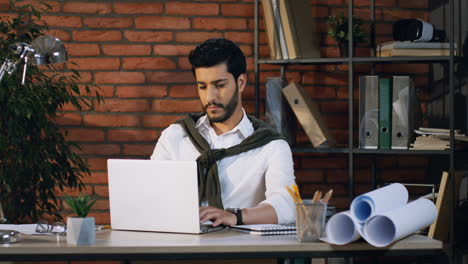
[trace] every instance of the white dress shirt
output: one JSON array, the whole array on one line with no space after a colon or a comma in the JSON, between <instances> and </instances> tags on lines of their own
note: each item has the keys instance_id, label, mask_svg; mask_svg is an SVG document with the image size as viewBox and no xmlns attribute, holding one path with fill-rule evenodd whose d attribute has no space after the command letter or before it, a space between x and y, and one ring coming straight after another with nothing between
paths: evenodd
<instances>
[{"instance_id":1,"label":"white dress shirt","mask_svg":"<svg viewBox=\"0 0 468 264\"><path fill-rule=\"evenodd\" d=\"M295 206L293 200L287 192L285 187L295 183L292 154L289 146L285 140L274 140L263 146L234 156L227 157L217 162L222 201L225 208L252 208L261 203L268 203L275 209L279 224L293 223L295 219ZM162 132L151 158L157 160L195 160L199 157L200 153L191 142L180 124L172 124ZM201 117L196 123L196 127L200 133L207 141L212 149L227 148L238 144L254 132L253 125L244 112L243 118L238 125L231 130L221 135L217 135L212 127L206 115Z\"/></svg>"}]
</instances>

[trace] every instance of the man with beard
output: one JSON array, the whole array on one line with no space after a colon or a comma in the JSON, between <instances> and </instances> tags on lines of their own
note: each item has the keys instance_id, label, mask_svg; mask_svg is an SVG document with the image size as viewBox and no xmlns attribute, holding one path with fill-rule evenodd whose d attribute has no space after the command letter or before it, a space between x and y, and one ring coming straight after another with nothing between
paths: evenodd
<instances>
[{"instance_id":1,"label":"man with beard","mask_svg":"<svg viewBox=\"0 0 468 264\"><path fill-rule=\"evenodd\" d=\"M170 126L162 132L151 159L162 160L198 160L198 170L199 197L201 202L200 213L200 223L211 220L214 226L223 225L229 226L237 224L287 224L295 221L295 205L284 187L295 184L292 155L289 145L285 140L262 121L246 114L242 106L241 96L245 89L247 81L245 56L236 44L226 39L209 39L191 51L189 58L198 88L198 93L205 113L192 114Z\"/></svg>"}]
</instances>

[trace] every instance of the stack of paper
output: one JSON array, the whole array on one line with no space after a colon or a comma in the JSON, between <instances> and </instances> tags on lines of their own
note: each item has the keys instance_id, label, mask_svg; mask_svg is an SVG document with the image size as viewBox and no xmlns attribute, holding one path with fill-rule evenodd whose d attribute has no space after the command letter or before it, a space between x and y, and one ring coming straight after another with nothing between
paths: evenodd
<instances>
[{"instance_id":1,"label":"stack of paper","mask_svg":"<svg viewBox=\"0 0 468 264\"><path fill-rule=\"evenodd\" d=\"M376 53L378 57L406 56L449 56L450 52L449 45L451 43L445 42L422 42L400 41L392 41L379 44L377 47Z\"/></svg>"},{"instance_id":2,"label":"stack of paper","mask_svg":"<svg viewBox=\"0 0 468 264\"><path fill-rule=\"evenodd\" d=\"M421 127L414 131L417 135L415 142L411 145L411 149L418 150L444 150L449 149L450 145L449 144L450 134L448 129L434 128L427 128ZM454 130L454 139L458 141L463 141L468 142L468 137L462 134L460 130Z\"/></svg>"},{"instance_id":3,"label":"stack of paper","mask_svg":"<svg viewBox=\"0 0 468 264\"><path fill-rule=\"evenodd\" d=\"M377 247L384 247L419 230L428 226L433 223L437 215L437 211L433 202L423 198L407 203L408 197L408 190L401 184L395 183L359 196L354 199L349 210L332 216L328 222L326 228L326 237L321 240L332 244L343 245L356 240L362 237L370 244Z\"/></svg>"}]
</instances>

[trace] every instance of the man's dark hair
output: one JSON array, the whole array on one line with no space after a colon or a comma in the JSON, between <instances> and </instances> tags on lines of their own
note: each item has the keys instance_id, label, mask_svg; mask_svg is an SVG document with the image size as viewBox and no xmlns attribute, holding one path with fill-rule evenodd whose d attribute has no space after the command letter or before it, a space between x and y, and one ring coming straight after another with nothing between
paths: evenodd
<instances>
[{"instance_id":1,"label":"man's dark hair","mask_svg":"<svg viewBox=\"0 0 468 264\"><path fill-rule=\"evenodd\" d=\"M228 72L231 73L236 81L241 74L246 73L246 60L244 54L234 42L223 38L212 38L214 39L209 39L204 42L191 51L189 56L189 60L192 66L192 72L195 77L195 69L202 67L211 67L222 63L226 63Z\"/></svg>"}]
</instances>

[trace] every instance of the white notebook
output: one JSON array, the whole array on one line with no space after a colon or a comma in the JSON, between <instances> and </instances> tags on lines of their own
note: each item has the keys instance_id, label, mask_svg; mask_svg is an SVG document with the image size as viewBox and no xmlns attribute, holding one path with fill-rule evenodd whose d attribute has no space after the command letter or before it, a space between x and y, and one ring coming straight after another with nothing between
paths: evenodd
<instances>
[{"instance_id":1,"label":"white notebook","mask_svg":"<svg viewBox=\"0 0 468 264\"><path fill-rule=\"evenodd\" d=\"M296 226L294 225L289 225L269 224L255 224L251 225L235 225L230 227L238 231L256 235L281 235L296 234Z\"/></svg>"}]
</instances>

